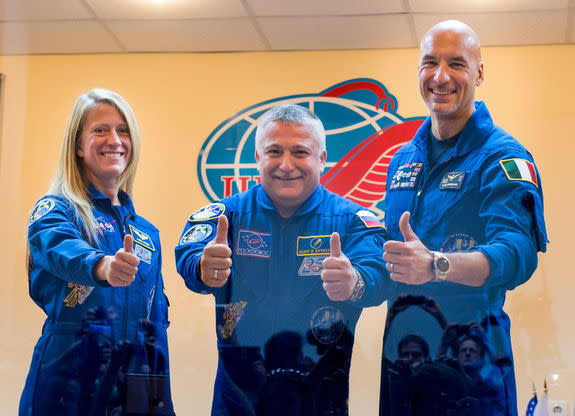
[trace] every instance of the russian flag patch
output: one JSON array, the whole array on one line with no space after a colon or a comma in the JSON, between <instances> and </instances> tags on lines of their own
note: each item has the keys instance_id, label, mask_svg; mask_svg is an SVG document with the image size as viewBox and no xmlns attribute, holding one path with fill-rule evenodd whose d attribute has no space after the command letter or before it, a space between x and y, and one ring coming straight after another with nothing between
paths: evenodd
<instances>
[{"instance_id":1,"label":"russian flag patch","mask_svg":"<svg viewBox=\"0 0 575 416\"><path fill-rule=\"evenodd\" d=\"M375 227L383 227L383 225L370 210L361 210L357 212L356 213L356 214L368 228Z\"/></svg>"}]
</instances>

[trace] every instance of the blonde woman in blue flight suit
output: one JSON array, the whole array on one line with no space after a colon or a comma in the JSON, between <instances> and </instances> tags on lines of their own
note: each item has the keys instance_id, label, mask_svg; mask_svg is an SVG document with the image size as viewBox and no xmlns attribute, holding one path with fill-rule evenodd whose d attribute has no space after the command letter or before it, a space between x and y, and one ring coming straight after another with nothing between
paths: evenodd
<instances>
[{"instance_id":1,"label":"blonde woman in blue flight suit","mask_svg":"<svg viewBox=\"0 0 575 416\"><path fill-rule=\"evenodd\" d=\"M140 150L139 129L129 104L116 93L101 89L95 89L78 97L68 122L59 165L48 194L39 200L32 211L28 228L28 264L30 297L47 315L41 336L36 346L20 405L20 415L97 415L119 410L122 414L173 414L170 393L166 329L168 325L167 304L161 272L161 253L158 229L136 213L130 197L133 187Z\"/></svg>"}]
</instances>

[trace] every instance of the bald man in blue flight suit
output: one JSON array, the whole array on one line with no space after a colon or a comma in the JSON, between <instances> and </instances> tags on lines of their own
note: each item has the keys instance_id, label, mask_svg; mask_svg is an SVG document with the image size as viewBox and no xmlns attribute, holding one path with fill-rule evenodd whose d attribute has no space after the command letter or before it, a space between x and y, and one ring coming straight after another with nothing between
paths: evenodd
<instances>
[{"instance_id":1,"label":"bald man in blue flight suit","mask_svg":"<svg viewBox=\"0 0 575 416\"><path fill-rule=\"evenodd\" d=\"M192 214L187 222L176 250L177 269L191 290L215 296L219 360L212 409L212 415L300 415L347 414L348 382L354 330L363 307L381 303L388 283L383 258L384 228L371 212L323 188L318 182L326 160L325 133L321 121L305 108L295 105L275 107L260 119L256 134L256 161L263 182L247 191L208 205Z\"/></svg>"},{"instance_id":2,"label":"bald man in blue flight suit","mask_svg":"<svg viewBox=\"0 0 575 416\"><path fill-rule=\"evenodd\" d=\"M391 303L399 297L412 296L433 298L450 325L445 334L423 308L410 308L395 316L385 333L384 356L393 361L393 350L404 334L413 333L422 336L433 348L453 358L457 356L455 337L464 336L466 330L476 331L479 326L487 341L489 362L477 361L478 368L498 365L498 373L481 380L482 390L471 386L465 395L472 400L457 402L458 397L441 405L462 415L463 407L477 405L483 415L518 415L508 315L502 310L506 292L527 281L537 267L537 251L545 252L547 240L543 212L543 198L540 178L531 155L519 142L494 124L484 102L474 102L475 88L483 82L484 72L478 37L467 25L457 21L445 21L431 28L421 42L419 73L420 92L431 113L412 140L396 153L389 166L387 188L385 221L390 239L384 246L386 265L392 280L398 282ZM382 370L381 415L391 415L397 406L390 388L392 376L384 361ZM416 415L419 404L415 401L402 404ZM437 397L428 397L425 407L429 410ZM447 388L439 393L447 397L452 393ZM459 369L466 375L466 370L460 365ZM501 396L504 400L491 400Z\"/></svg>"}]
</instances>

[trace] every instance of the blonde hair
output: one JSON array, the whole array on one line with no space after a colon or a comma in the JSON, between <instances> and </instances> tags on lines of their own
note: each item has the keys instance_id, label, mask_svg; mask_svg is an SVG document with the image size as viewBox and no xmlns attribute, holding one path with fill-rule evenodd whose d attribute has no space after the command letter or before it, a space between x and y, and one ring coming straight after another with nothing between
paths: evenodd
<instances>
[{"instance_id":1,"label":"blonde hair","mask_svg":"<svg viewBox=\"0 0 575 416\"><path fill-rule=\"evenodd\" d=\"M100 104L107 104L116 108L126 121L129 130L132 150L130 159L125 169L119 177L119 188L128 194L132 192L140 150L140 132L133 111L127 102L119 95L111 91L98 88L80 96L75 103L67 124L57 170L49 189L49 194L61 194L68 200L74 210L86 237L92 242L96 240L99 233L97 223L92 211L92 205L89 195L89 186L81 160L77 154L83 128L88 112Z\"/></svg>"}]
</instances>

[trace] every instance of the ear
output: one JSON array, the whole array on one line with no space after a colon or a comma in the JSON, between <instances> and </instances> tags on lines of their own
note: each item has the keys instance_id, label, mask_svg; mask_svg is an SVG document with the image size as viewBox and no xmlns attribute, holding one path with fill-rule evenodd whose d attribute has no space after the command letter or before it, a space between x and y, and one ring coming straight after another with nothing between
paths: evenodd
<instances>
[{"instance_id":1,"label":"ear","mask_svg":"<svg viewBox=\"0 0 575 416\"><path fill-rule=\"evenodd\" d=\"M83 158L84 154L84 153L81 147L78 147L76 151L76 153L79 158Z\"/></svg>"},{"instance_id":2,"label":"ear","mask_svg":"<svg viewBox=\"0 0 575 416\"><path fill-rule=\"evenodd\" d=\"M257 165L257 169L259 173L260 171L260 164L259 166L260 161L260 157L258 152L256 149L255 153L254 153Z\"/></svg>"},{"instance_id":3,"label":"ear","mask_svg":"<svg viewBox=\"0 0 575 416\"><path fill-rule=\"evenodd\" d=\"M482 83L484 79L484 63L481 61L480 60L478 67L478 76L476 82L476 86L480 86Z\"/></svg>"},{"instance_id":4,"label":"ear","mask_svg":"<svg viewBox=\"0 0 575 416\"><path fill-rule=\"evenodd\" d=\"M322 174L324 172L327 156L327 151L325 150L321 153L320 158L321 166L321 170Z\"/></svg>"}]
</instances>

